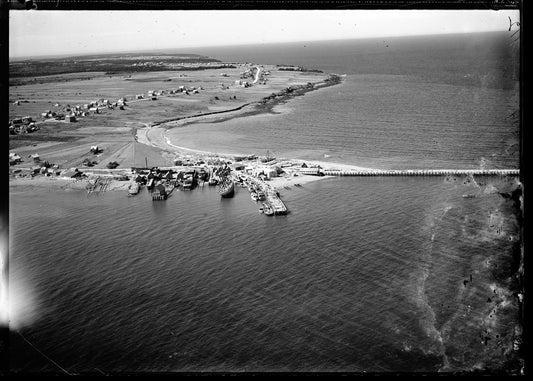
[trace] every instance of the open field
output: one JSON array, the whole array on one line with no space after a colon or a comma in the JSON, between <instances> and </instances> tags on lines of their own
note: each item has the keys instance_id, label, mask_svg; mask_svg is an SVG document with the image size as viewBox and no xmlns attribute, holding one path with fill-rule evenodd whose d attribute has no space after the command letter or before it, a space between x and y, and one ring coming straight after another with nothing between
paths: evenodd
<instances>
[{"instance_id":1,"label":"open field","mask_svg":"<svg viewBox=\"0 0 533 381\"><path fill-rule=\"evenodd\" d=\"M98 161L97 168L104 168L109 161L118 161L119 167L134 166L144 166L147 160L150 166L168 166L179 151L168 145L162 147L144 146L136 142L137 130L172 119L234 109L253 104L244 111L263 112L256 102L290 87L320 82L327 78L326 74L313 72L281 71L274 66L261 66L262 73L269 72L264 81L259 81L250 87L242 87L235 84L238 80L255 81L253 77L241 78L241 73L258 67L250 64L230 64L236 68L227 67L214 69L183 71L172 71L126 72L108 75L103 72L92 72L74 73L41 77L21 77L22 84L9 87L9 119L31 116L41 128L35 132L18 135L10 135L10 152L15 152L23 158L23 162L11 168L34 166L27 156L37 153L42 159L65 168L81 166L84 159ZM47 110L64 113L68 104L71 108L105 98L115 103L119 98L127 98L127 103L123 110L118 109L100 108L100 113L77 117L77 121L69 123L52 119L43 120L39 115ZM150 98L135 99L136 94L147 94L149 90L156 91L166 90L164 94L158 95L156 101ZM169 90L181 87L196 88L198 92L168 94ZM97 156L90 154L89 150L92 145L98 145L104 149L103 153ZM223 116L232 117L230 113Z\"/></svg>"},{"instance_id":2,"label":"open field","mask_svg":"<svg viewBox=\"0 0 533 381\"><path fill-rule=\"evenodd\" d=\"M80 75L88 72L99 71L107 73L114 73L127 71L132 72L148 72L156 70L163 70L201 69L207 66L222 66L219 60L195 54L131 53L112 54L105 54L60 58L44 58L28 60L18 60L10 62L10 84L17 84L29 78L32 82L31 76L38 76L37 81L47 81L47 76L71 74Z\"/></svg>"}]
</instances>

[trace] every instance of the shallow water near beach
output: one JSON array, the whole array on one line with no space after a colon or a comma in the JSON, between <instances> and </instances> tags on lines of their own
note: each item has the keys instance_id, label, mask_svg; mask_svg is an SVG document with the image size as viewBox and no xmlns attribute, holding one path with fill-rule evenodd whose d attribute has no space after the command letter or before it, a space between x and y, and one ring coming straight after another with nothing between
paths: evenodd
<instances>
[{"instance_id":1,"label":"shallow water near beach","mask_svg":"<svg viewBox=\"0 0 533 381\"><path fill-rule=\"evenodd\" d=\"M515 202L499 194L513 179L476 178L477 184L463 177L344 177L325 179L279 191L290 212L287 216L268 217L260 214L245 188L238 188L234 199L221 199L216 189L207 186L188 192L174 192L166 202L153 202L146 191L129 198L124 190L87 196L85 191L65 191L18 186L10 187L10 291L15 301L12 326L68 372L157 371L286 371L426 372L488 369L515 372L519 367L512 348L519 312L515 291L516 254L520 244L520 220ZM230 61L298 64L348 75L343 84L309 93L273 109L280 113L186 126L167 131L175 145L212 151L266 154L345 163L378 168L518 168L518 126L510 114L518 108L516 88L508 71L509 59L504 37L425 40L423 46L405 40L389 52L377 42L271 47L255 50L230 48L205 54ZM13 329L11 366L14 370L61 371L32 348Z\"/></svg>"}]
</instances>

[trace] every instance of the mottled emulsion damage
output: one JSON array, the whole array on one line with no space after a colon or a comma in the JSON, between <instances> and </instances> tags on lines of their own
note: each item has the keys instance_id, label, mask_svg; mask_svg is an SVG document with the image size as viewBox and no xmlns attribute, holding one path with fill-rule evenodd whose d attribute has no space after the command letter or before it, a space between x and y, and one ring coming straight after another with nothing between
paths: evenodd
<instances>
[{"instance_id":1,"label":"mottled emulsion damage","mask_svg":"<svg viewBox=\"0 0 533 381\"><path fill-rule=\"evenodd\" d=\"M431 212L434 217L428 217L429 238L430 246L423 260L424 264L418 279L417 302L423 313L421 324L442 355L442 366L439 371L458 371L510 369L515 372L519 369L522 360L519 354L522 330L520 321L521 279L519 268L521 252L519 238L521 234L519 221L521 210L516 196L520 194L521 184L517 179L487 179L470 179L456 182L455 187L459 193L466 189L473 197L449 196L447 201ZM449 245L450 241L455 241L455 245ZM453 206L448 203L455 199ZM446 182L455 181L448 178Z\"/></svg>"}]
</instances>

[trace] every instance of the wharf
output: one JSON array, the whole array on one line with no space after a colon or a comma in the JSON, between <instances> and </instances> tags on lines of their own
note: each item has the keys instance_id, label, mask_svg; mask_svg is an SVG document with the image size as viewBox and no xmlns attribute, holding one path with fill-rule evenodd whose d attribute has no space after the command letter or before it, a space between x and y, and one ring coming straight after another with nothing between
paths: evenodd
<instances>
[{"instance_id":1,"label":"wharf","mask_svg":"<svg viewBox=\"0 0 533 381\"><path fill-rule=\"evenodd\" d=\"M263 182L250 176L245 177L249 184L251 184L254 189L262 191L265 195L265 199L263 202L269 205L274 213L274 215L284 215L288 214L288 209L281 199L279 197L277 192L270 187L271 186Z\"/></svg>"},{"instance_id":2,"label":"wharf","mask_svg":"<svg viewBox=\"0 0 533 381\"><path fill-rule=\"evenodd\" d=\"M270 205L275 215L285 215L289 212L287 208L281 199L277 196L276 192L269 188L265 190L266 200L266 202Z\"/></svg>"},{"instance_id":3,"label":"wharf","mask_svg":"<svg viewBox=\"0 0 533 381\"><path fill-rule=\"evenodd\" d=\"M344 170L326 169L321 171L324 175L337 176L440 176L455 175L459 176L464 175L477 175L492 176L496 175L501 176L516 176L520 174L520 170L516 169L434 169L412 170Z\"/></svg>"}]
</instances>

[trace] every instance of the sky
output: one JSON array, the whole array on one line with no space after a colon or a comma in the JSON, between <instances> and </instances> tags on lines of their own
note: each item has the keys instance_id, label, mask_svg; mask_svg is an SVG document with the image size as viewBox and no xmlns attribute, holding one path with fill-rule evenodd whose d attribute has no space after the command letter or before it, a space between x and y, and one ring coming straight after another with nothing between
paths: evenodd
<instances>
[{"instance_id":1,"label":"sky","mask_svg":"<svg viewBox=\"0 0 533 381\"><path fill-rule=\"evenodd\" d=\"M11 10L9 14L9 58L55 55L71 55L216 46L291 42L439 34L502 31L509 30L509 17L514 21L519 21L519 10L320 10L184 11L39 11Z\"/></svg>"}]
</instances>

